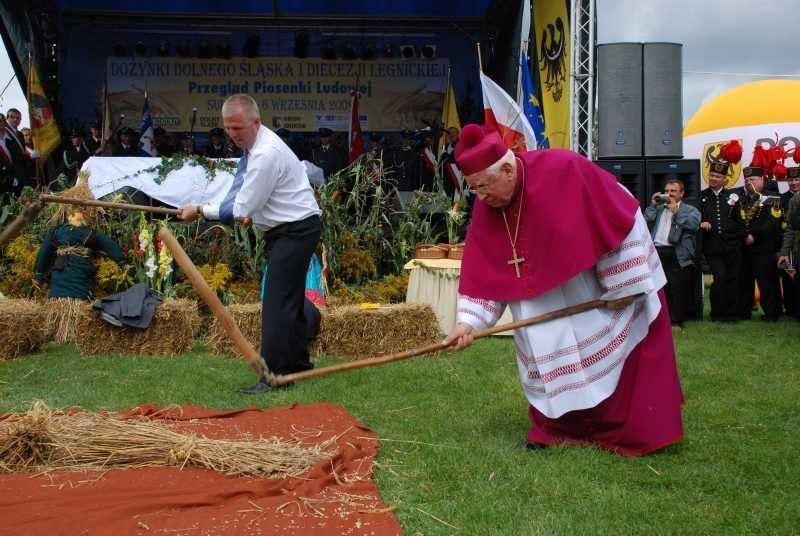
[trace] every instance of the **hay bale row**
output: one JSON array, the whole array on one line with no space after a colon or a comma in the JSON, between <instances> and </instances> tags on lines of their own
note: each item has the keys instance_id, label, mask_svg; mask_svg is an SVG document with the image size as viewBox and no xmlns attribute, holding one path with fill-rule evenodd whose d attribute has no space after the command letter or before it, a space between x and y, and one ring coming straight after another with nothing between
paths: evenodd
<instances>
[{"instance_id":1,"label":"hay bale row","mask_svg":"<svg viewBox=\"0 0 800 536\"><path fill-rule=\"evenodd\" d=\"M91 305L85 305L78 319L76 341L82 355L113 354L130 354L160 356L173 356L184 352L192 348L201 324L197 302L185 299L167 300L157 307L153 320L149 328L144 330L133 328L112 326L104 321L91 309Z\"/></svg>"},{"instance_id":2,"label":"hay bale row","mask_svg":"<svg viewBox=\"0 0 800 536\"><path fill-rule=\"evenodd\" d=\"M440 338L438 321L432 308L428 305L403 303L394 305L383 306L378 309L362 309L359 305L345 306L330 310L327 315L323 315L322 329L318 338L320 353L345 358L365 358L403 351L438 342Z\"/></svg>"},{"instance_id":3,"label":"hay bale row","mask_svg":"<svg viewBox=\"0 0 800 536\"><path fill-rule=\"evenodd\" d=\"M322 310L320 334L308 349L311 356L331 355L344 358L362 358L402 351L438 342L440 336L437 318L430 306L417 304L397 304L374 309L362 309L358 306L344 306ZM228 309L243 335L256 350L260 352L261 322L261 307L258 303L230 305ZM225 333L215 318L211 323L206 341L217 353L234 357L242 357Z\"/></svg>"},{"instance_id":4,"label":"hay bale row","mask_svg":"<svg viewBox=\"0 0 800 536\"><path fill-rule=\"evenodd\" d=\"M228 310L242 334L258 353L260 351L261 337L261 307L260 303L233 304L227 307ZM216 353L233 357L243 357L226 333L217 319L212 317L206 336L206 342Z\"/></svg>"},{"instance_id":5,"label":"hay bale row","mask_svg":"<svg viewBox=\"0 0 800 536\"><path fill-rule=\"evenodd\" d=\"M44 319L44 308L38 303L32 300L18 299L1 299L0 304L0 359L12 359L25 354L39 351L47 336Z\"/></svg>"}]
</instances>

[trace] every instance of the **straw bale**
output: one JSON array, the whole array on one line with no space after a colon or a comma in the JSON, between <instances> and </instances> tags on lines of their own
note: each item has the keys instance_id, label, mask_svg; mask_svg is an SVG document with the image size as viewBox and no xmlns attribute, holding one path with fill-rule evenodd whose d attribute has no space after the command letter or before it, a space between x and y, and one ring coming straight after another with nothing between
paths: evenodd
<instances>
[{"instance_id":1,"label":"straw bale","mask_svg":"<svg viewBox=\"0 0 800 536\"><path fill-rule=\"evenodd\" d=\"M78 320L83 313L87 303L86 300L71 298L50 298L46 302L43 308L44 316L44 325L46 332L46 340L61 343L72 343L76 341Z\"/></svg>"},{"instance_id":2,"label":"straw bale","mask_svg":"<svg viewBox=\"0 0 800 536\"><path fill-rule=\"evenodd\" d=\"M301 475L309 470L319 460L333 456L335 452L330 450L332 439L308 448L297 441L285 441L276 437L251 440L234 440L212 439L199 435L177 431L164 420L145 417L122 419L112 415L78 411L67 413L51 410L43 401L36 401L27 413L8 416L0 421L0 472L21 472L57 470L106 470L116 468L159 467L204 467L231 475L276 478Z\"/></svg>"},{"instance_id":3,"label":"straw bale","mask_svg":"<svg viewBox=\"0 0 800 536\"><path fill-rule=\"evenodd\" d=\"M368 310L361 309L359 305L322 308L320 334L308 347L311 357L330 355L346 358L356 358L371 357L411 349L440 341L439 323L431 306L420 304L396 304ZM230 305L228 310L242 333L256 351L260 352L261 338L261 303ZM215 318L211 323L206 340L207 344L219 354L235 357L242 356Z\"/></svg>"},{"instance_id":4,"label":"straw bale","mask_svg":"<svg viewBox=\"0 0 800 536\"><path fill-rule=\"evenodd\" d=\"M0 360L7 359L12 359L24 354L36 352L40 349L46 338L46 331L44 325L44 311L42 306L33 300L19 299L2 299L0 303Z\"/></svg>"},{"instance_id":5,"label":"straw bale","mask_svg":"<svg viewBox=\"0 0 800 536\"><path fill-rule=\"evenodd\" d=\"M111 354L136 354L158 356L173 356L184 352L192 348L201 324L197 302L185 299L172 300L167 299L157 307L151 326L144 330L133 328L113 326L104 321L91 308L87 303L78 319L76 342L80 351L84 355Z\"/></svg>"},{"instance_id":6,"label":"straw bale","mask_svg":"<svg viewBox=\"0 0 800 536\"><path fill-rule=\"evenodd\" d=\"M358 358L371 357L403 351L438 342L440 338L438 319L430 305L404 303L384 306L377 309L363 309L357 305L331 308L323 315L322 326L317 344L314 348L314 355L332 355L344 358Z\"/></svg>"},{"instance_id":7,"label":"straw bale","mask_svg":"<svg viewBox=\"0 0 800 536\"><path fill-rule=\"evenodd\" d=\"M227 307L235 323L245 338L258 353L260 351L261 337L261 302L256 303L234 304ZM217 353L233 357L243 357L226 333L218 320L214 317L210 323L206 337L207 344Z\"/></svg>"}]
</instances>

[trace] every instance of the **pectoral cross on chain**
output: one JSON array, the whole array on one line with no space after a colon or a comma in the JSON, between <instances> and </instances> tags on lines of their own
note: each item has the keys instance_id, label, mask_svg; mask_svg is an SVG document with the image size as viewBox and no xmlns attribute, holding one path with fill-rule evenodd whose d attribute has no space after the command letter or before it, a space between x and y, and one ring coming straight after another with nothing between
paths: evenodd
<instances>
[{"instance_id":1,"label":"pectoral cross on chain","mask_svg":"<svg viewBox=\"0 0 800 536\"><path fill-rule=\"evenodd\" d=\"M507 261L507 264L514 265L515 270L517 278L520 278L521 276L519 264L525 262L526 259L518 256L515 248L512 247L512 252L513 258Z\"/></svg>"}]
</instances>

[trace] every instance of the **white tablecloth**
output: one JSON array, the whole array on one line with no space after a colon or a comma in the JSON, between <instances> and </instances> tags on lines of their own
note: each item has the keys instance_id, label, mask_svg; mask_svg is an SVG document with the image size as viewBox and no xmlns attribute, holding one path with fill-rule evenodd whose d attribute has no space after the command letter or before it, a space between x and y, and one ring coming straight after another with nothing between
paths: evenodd
<instances>
[{"instance_id":1,"label":"white tablecloth","mask_svg":"<svg viewBox=\"0 0 800 536\"><path fill-rule=\"evenodd\" d=\"M432 307L437 316L441 332L446 334L451 331L456 322L457 298L461 261L452 259L415 259L405 264L404 269L410 270L409 280L406 297L406 302L427 304ZM497 324L501 324L513 321L508 307ZM502 335L509 335L513 332L503 332Z\"/></svg>"}]
</instances>

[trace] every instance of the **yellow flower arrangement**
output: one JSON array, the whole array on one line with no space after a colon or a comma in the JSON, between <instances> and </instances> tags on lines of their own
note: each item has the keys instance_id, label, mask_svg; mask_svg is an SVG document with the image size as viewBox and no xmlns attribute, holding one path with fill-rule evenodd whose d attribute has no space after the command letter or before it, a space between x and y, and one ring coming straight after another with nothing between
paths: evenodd
<instances>
[{"instance_id":1,"label":"yellow flower arrangement","mask_svg":"<svg viewBox=\"0 0 800 536\"><path fill-rule=\"evenodd\" d=\"M132 279L129 274L125 271L114 261L106 257L102 257L97 261L96 284L97 287L92 295L98 296L118 292L132 283Z\"/></svg>"},{"instance_id":2,"label":"yellow flower arrangement","mask_svg":"<svg viewBox=\"0 0 800 536\"><path fill-rule=\"evenodd\" d=\"M39 244L35 245L26 236L22 235L14 239L7 247L5 251L5 256L10 262L8 269L8 273L4 275L0 284L0 291L7 296L16 297L22 297L26 295L31 288L37 254L39 249Z\"/></svg>"},{"instance_id":3,"label":"yellow flower arrangement","mask_svg":"<svg viewBox=\"0 0 800 536\"><path fill-rule=\"evenodd\" d=\"M206 264L199 267L197 267L203 278L212 290L219 295L224 293L227 289L233 276L231 269L226 263L219 263L215 265Z\"/></svg>"}]
</instances>

